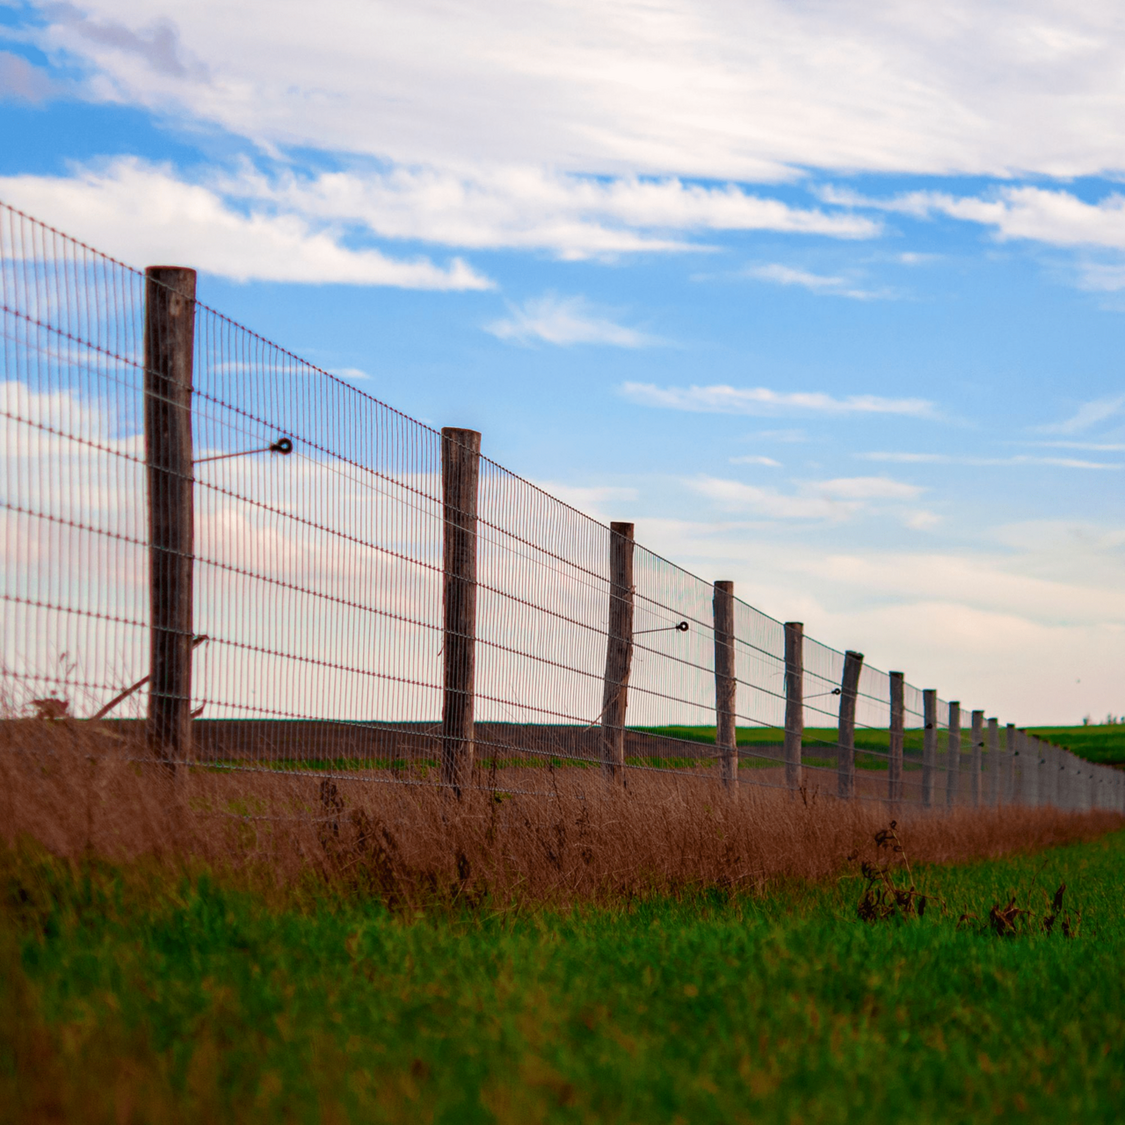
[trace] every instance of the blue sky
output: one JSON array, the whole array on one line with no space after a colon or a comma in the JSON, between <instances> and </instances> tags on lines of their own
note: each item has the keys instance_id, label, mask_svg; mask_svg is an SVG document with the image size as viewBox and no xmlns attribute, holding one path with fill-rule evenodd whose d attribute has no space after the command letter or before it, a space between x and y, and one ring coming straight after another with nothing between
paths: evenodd
<instances>
[{"instance_id":1,"label":"blue sky","mask_svg":"<svg viewBox=\"0 0 1125 1125\"><path fill-rule=\"evenodd\" d=\"M876 666L903 668L914 683L1022 722L1071 721L1125 711L1125 517L1125 385L1120 348L1125 305L1125 22L1112 4L898 4L579 0L509 4L337 0L317 5L122 0L41 4L0 2L0 198L136 266L167 260L200 268L202 299L401 409L434 424L480 428L488 455L602 518L635 519L642 541L707 578L734 578L739 595L834 646L861 648Z\"/></svg>"}]
</instances>

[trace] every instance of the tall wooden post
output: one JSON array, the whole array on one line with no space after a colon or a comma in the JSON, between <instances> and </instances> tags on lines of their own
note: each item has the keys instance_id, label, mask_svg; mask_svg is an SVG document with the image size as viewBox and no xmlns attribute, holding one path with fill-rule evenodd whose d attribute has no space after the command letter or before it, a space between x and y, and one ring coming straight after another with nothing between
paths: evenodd
<instances>
[{"instance_id":1,"label":"tall wooden post","mask_svg":"<svg viewBox=\"0 0 1125 1125\"><path fill-rule=\"evenodd\" d=\"M905 684L903 672L891 671L889 676L890 711L889 726L888 796L891 802L900 802L903 797L903 761L905 718Z\"/></svg>"},{"instance_id":2,"label":"tall wooden post","mask_svg":"<svg viewBox=\"0 0 1125 1125\"><path fill-rule=\"evenodd\" d=\"M1000 775L999 729L998 718L992 717L987 720L988 730L987 738L988 744L988 767L987 772L989 781L986 801L991 807L999 804Z\"/></svg>"},{"instance_id":3,"label":"tall wooden post","mask_svg":"<svg viewBox=\"0 0 1125 1125\"><path fill-rule=\"evenodd\" d=\"M934 799L937 742L938 738L937 723L937 693L935 689L923 689L923 716L924 720L922 774L922 802L925 807L932 807Z\"/></svg>"},{"instance_id":4,"label":"tall wooden post","mask_svg":"<svg viewBox=\"0 0 1125 1125\"><path fill-rule=\"evenodd\" d=\"M971 718L972 741L970 762L971 778L971 802L973 807L979 807L981 802L982 749L984 742L984 710L973 710Z\"/></svg>"},{"instance_id":5,"label":"tall wooden post","mask_svg":"<svg viewBox=\"0 0 1125 1125\"><path fill-rule=\"evenodd\" d=\"M196 271L182 267L154 266L145 271L144 370L144 416L150 575L150 670L148 704L148 738L153 752L173 769L176 761L190 760L192 753L191 706L192 678L194 527L193 489L192 400Z\"/></svg>"},{"instance_id":6,"label":"tall wooden post","mask_svg":"<svg viewBox=\"0 0 1125 1125\"><path fill-rule=\"evenodd\" d=\"M1002 804L1013 804L1016 800L1015 781L1016 757L1018 749L1015 724L1007 723L1005 732L1006 736L1005 742L1004 765L1002 776Z\"/></svg>"},{"instance_id":7,"label":"tall wooden post","mask_svg":"<svg viewBox=\"0 0 1125 1125\"><path fill-rule=\"evenodd\" d=\"M610 526L610 590L606 666L603 699L603 766L608 777L619 784L625 784L625 723L628 685L633 647L634 597L633 565L634 551L634 524L614 521Z\"/></svg>"},{"instance_id":8,"label":"tall wooden post","mask_svg":"<svg viewBox=\"0 0 1125 1125\"><path fill-rule=\"evenodd\" d=\"M838 796L849 800L855 793L855 762L854 739L856 702L863 659L863 654L849 650L846 654L841 686L838 725Z\"/></svg>"},{"instance_id":9,"label":"tall wooden post","mask_svg":"<svg viewBox=\"0 0 1125 1125\"><path fill-rule=\"evenodd\" d=\"M949 702L947 763L946 778L946 807L953 807L959 795L961 747L961 707L959 701Z\"/></svg>"},{"instance_id":10,"label":"tall wooden post","mask_svg":"<svg viewBox=\"0 0 1125 1125\"><path fill-rule=\"evenodd\" d=\"M804 727L803 683L803 622L787 622L784 627L784 650L785 668L784 681L786 702L785 715L784 750L786 783L791 790L799 788L803 781L802 750Z\"/></svg>"},{"instance_id":11,"label":"tall wooden post","mask_svg":"<svg viewBox=\"0 0 1125 1125\"><path fill-rule=\"evenodd\" d=\"M443 546L443 690L441 778L460 798L463 788L471 783L475 748L474 703L477 578L477 517L481 434L476 431L447 427L442 429Z\"/></svg>"},{"instance_id":12,"label":"tall wooden post","mask_svg":"<svg viewBox=\"0 0 1125 1125\"><path fill-rule=\"evenodd\" d=\"M722 781L729 788L737 781L738 759L736 736L736 678L734 636L734 604L733 581L719 581L714 584L713 603L715 682L716 704L716 743Z\"/></svg>"}]
</instances>

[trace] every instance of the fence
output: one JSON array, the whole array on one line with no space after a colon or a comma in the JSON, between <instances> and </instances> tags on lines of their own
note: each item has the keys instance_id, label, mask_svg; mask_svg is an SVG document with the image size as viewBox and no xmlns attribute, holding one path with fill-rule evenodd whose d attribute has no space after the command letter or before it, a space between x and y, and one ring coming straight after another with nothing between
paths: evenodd
<instances>
[{"instance_id":1,"label":"fence","mask_svg":"<svg viewBox=\"0 0 1125 1125\"><path fill-rule=\"evenodd\" d=\"M69 716L144 731L152 752L169 766L267 770L293 767L341 776L504 787L544 766L598 769L619 785L637 771L670 771L692 781L761 785L932 806L1020 803L1125 810L1125 774L1091 765L1016 728L870 667L859 653L835 651L740 601L729 582L707 583L635 543L631 523L604 526L487 459L474 431L426 427L197 302L193 271L165 266L139 272L0 204L0 302L3 308L3 587L2 666L9 725Z\"/></svg>"}]
</instances>

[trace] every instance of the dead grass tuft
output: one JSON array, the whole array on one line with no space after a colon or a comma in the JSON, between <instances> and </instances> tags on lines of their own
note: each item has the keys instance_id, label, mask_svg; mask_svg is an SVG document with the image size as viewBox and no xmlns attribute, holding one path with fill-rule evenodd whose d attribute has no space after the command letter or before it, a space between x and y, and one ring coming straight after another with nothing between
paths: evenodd
<instances>
[{"instance_id":1,"label":"dead grass tuft","mask_svg":"<svg viewBox=\"0 0 1125 1125\"><path fill-rule=\"evenodd\" d=\"M378 897L396 910L440 902L497 908L540 904L609 903L706 886L759 891L783 879L821 879L838 874L847 859L878 864L877 833L888 821L888 805L879 801L840 802L812 791L799 794L748 785L728 796L714 780L632 772L627 793L611 789L595 770L498 770L491 780L502 792L469 791L460 802L430 784L390 784L385 773L362 779L182 767L173 775L148 760L111 730L73 721L33 719L0 723L0 834L10 843L28 837L62 858L93 856L117 860L143 857L261 872L284 884L313 875L340 888ZM949 862L1029 850L1097 836L1124 823L1118 814L1017 808L929 812L906 807L894 810L897 838L907 842L914 862Z\"/></svg>"}]
</instances>

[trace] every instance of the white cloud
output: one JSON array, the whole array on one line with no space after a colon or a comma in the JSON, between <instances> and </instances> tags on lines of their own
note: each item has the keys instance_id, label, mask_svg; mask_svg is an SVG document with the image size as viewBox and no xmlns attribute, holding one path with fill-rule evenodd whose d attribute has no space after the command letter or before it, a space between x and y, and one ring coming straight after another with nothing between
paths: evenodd
<instances>
[{"instance_id":1,"label":"white cloud","mask_svg":"<svg viewBox=\"0 0 1125 1125\"><path fill-rule=\"evenodd\" d=\"M742 455L729 458L730 464L738 464L755 465L767 467L780 467L781 463L775 459L762 455Z\"/></svg>"},{"instance_id":2,"label":"white cloud","mask_svg":"<svg viewBox=\"0 0 1125 1125\"><path fill-rule=\"evenodd\" d=\"M84 0L81 6L42 3L37 42L56 59L77 60L86 70L89 96L140 105L207 121L264 145L294 145L373 155L412 165L529 164L613 174L629 171L747 180L783 178L809 166L882 172L1079 175L1120 168L1125 145L1125 39L1112 4L1035 0L1002 10L968 0L943 0L926 8L844 2L834 5L722 0L529 0L517 12L499 0L462 5L384 0L336 0L311 18L300 0L278 0L269 7L204 0L186 6L166 0Z\"/></svg>"},{"instance_id":3,"label":"white cloud","mask_svg":"<svg viewBox=\"0 0 1125 1125\"><path fill-rule=\"evenodd\" d=\"M903 525L913 530L930 530L942 522L942 516L928 510L921 509L907 513L903 519Z\"/></svg>"},{"instance_id":4,"label":"white cloud","mask_svg":"<svg viewBox=\"0 0 1125 1125\"><path fill-rule=\"evenodd\" d=\"M1125 395L1118 395L1095 400L1082 404L1073 416L1060 422L1034 427L1037 432L1071 435L1081 432L1120 413L1125 405Z\"/></svg>"},{"instance_id":5,"label":"white cloud","mask_svg":"<svg viewBox=\"0 0 1125 1125\"><path fill-rule=\"evenodd\" d=\"M352 367L333 368L331 373L339 377L352 381L369 381L372 376L360 369Z\"/></svg>"},{"instance_id":6,"label":"white cloud","mask_svg":"<svg viewBox=\"0 0 1125 1125\"><path fill-rule=\"evenodd\" d=\"M721 507L732 510L745 510L766 518L786 520L844 520L860 509L861 505L854 501L836 499L828 495L786 495L775 489L751 485L740 482L707 476L685 482L690 489L715 502Z\"/></svg>"},{"instance_id":7,"label":"white cloud","mask_svg":"<svg viewBox=\"0 0 1125 1125\"><path fill-rule=\"evenodd\" d=\"M762 487L710 476L703 476L685 482L689 489L716 502L721 508L748 511L765 518L787 520L820 520L839 521L847 519L866 509L871 500L914 500L923 492L923 488L883 477L838 478L829 480L800 482L796 493L786 494L775 488Z\"/></svg>"},{"instance_id":8,"label":"white cloud","mask_svg":"<svg viewBox=\"0 0 1125 1125\"><path fill-rule=\"evenodd\" d=\"M924 488L884 477L857 477L853 478L841 478L809 483L807 487L825 495L847 499L915 499L925 490Z\"/></svg>"},{"instance_id":9,"label":"white cloud","mask_svg":"<svg viewBox=\"0 0 1125 1125\"><path fill-rule=\"evenodd\" d=\"M26 175L0 177L0 198L86 242L111 249L115 256L140 266L156 262L177 262L233 279L392 286L412 289L475 290L492 288L492 283L459 258L442 267L423 257L405 259L388 256L376 249L348 249L330 227L316 227L295 214L241 213L208 188L183 182L170 171L125 158L100 171L86 169L69 178Z\"/></svg>"},{"instance_id":10,"label":"white cloud","mask_svg":"<svg viewBox=\"0 0 1125 1125\"><path fill-rule=\"evenodd\" d=\"M580 344L597 344L629 348L649 346L660 341L637 330L620 325L596 314L582 297L563 298L549 294L540 298L530 299L521 306L509 306L509 316L486 325L485 330L500 339L524 343L540 341L561 346Z\"/></svg>"},{"instance_id":11,"label":"white cloud","mask_svg":"<svg viewBox=\"0 0 1125 1125\"><path fill-rule=\"evenodd\" d=\"M0 50L0 99L11 98L36 103L46 100L55 92L55 84L43 70L34 66L25 58L7 51Z\"/></svg>"},{"instance_id":12,"label":"white cloud","mask_svg":"<svg viewBox=\"0 0 1125 1125\"><path fill-rule=\"evenodd\" d=\"M937 419L938 415L932 402L920 399L894 399L871 395L855 395L837 398L822 392L783 392L765 388L736 388L726 384L686 387L659 387L653 384L625 382L620 391L629 400L640 404L694 412L755 415L778 415L807 413L832 415L875 414Z\"/></svg>"},{"instance_id":13,"label":"white cloud","mask_svg":"<svg viewBox=\"0 0 1125 1125\"><path fill-rule=\"evenodd\" d=\"M888 290L875 290L863 289L844 276L822 275L776 263L750 267L745 271L746 275L755 279L785 286L796 286L821 294L863 300L883 298L893 296Z\"/></svg>"},{"instance_id":14,"label":"white cloud","mask_svg":"<svg viewBox=\"0 0 1125 1125\"><path fill-rule=\"evenodd\" d=\"M906 464L944 464L988 467L1023 466L1041 466L1093 470L1106 470L1113 471L1125 468L1124 464L1088 461L1083 459L1029 455L1015 455L1008 457L985 457L928 453L880 451L853 454L857 459L875 462Z\"/></svg>"},{"instance_id":15,"label":"white cloud","mask_svg":"<svg viewBox=\"0 0 1125 1125\"><path fill-rule=\"evenodd\" d=\"M326 173L315 177L286 176L271 178L248 167L215 182L229 196L264 202L324 221L360 224L381 237L417 239L470 248L545 249L569 259L625 253L681 251L700 248L682 235L721 231L765 230L846 238L870 238L880 233L877 222L849 213L797 209L730 184L711 186L685 183L674 177L641 180L634 176L607 179L560 173L521 164L471 169L422 166Z\"/></svg>"}]
</instances>

